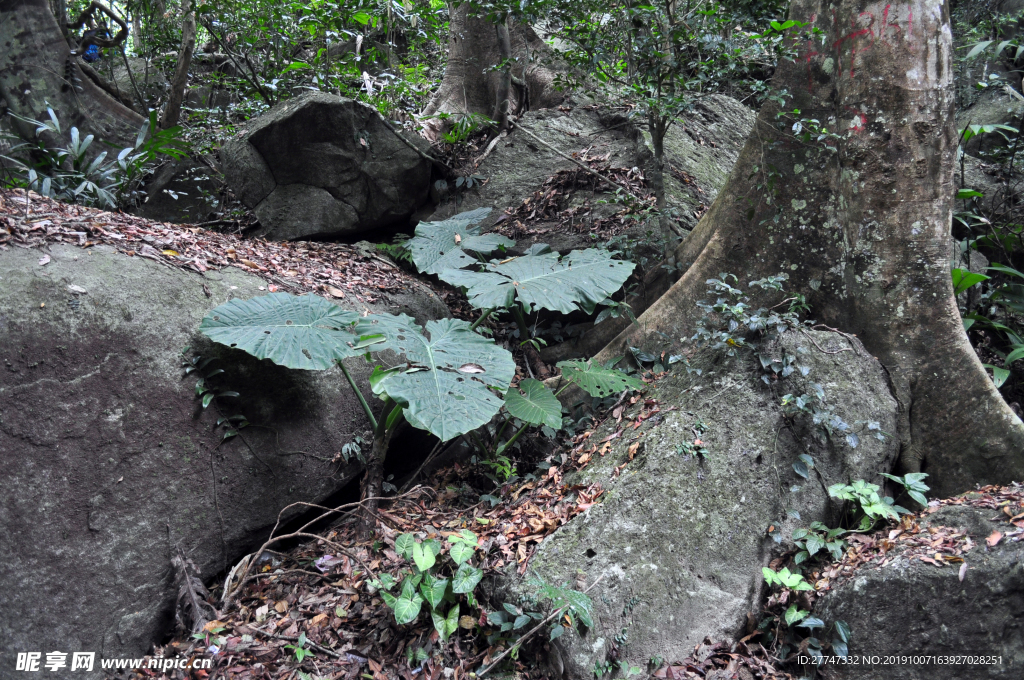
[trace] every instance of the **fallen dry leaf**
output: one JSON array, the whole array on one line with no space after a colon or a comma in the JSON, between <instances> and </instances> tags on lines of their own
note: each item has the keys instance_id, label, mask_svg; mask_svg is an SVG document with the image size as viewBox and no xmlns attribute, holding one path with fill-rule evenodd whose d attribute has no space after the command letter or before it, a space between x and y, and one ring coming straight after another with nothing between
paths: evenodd
<instances>
[{"instance_id":1,"label":"fallen dry leaf","mask_svg":"<svg viewBox=\"0 0 1024 680\"><path fill-rule=\"evenodd\" d=\"M967 563L963 562L960 567L958 574L959 582L963 582L966 574L967 568Z\"/></svg>"},{"instance_id":2,"label":"fallen dry leaf","mask_svg":"<svg viewBox=\"0 0 1024 680\"><path fill-rule=\"evenodd\" d=\"M47 264L51 261L51 259L49 255L44 254L39 260L38 263L41 267Z\"/></svg>"},{"instance_id":3,"label":"fallen dry leaf","mask_svg":"<svg viewBox=\"0 0 1024 680\"><path fill-rule=\"evenodd\" d=\"M341 290L333 286L328 285L326 288L327 292L332 296L336 298L345 298L345 293Z\"/></svg>"},{"instance_id":4,"label":"fallen dry leaf","mask_svg":"<svg viewBox=\"0 0 1024 680\"><path fill-rule=\"evenodd\" d=\"M1003 537L1003 534L998 531L993 531L986 539L986 544L990 547L995 547L1000 541Z\"/></svg>"}]
</instances>

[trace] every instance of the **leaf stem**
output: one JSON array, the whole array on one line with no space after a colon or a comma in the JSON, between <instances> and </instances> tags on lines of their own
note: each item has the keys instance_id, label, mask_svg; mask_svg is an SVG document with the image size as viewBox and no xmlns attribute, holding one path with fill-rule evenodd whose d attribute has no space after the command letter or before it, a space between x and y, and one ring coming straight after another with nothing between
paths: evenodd
<instances>
[{"instance_id":1,"label":"leaf stem","mask_svg":"<svg viewBox=\"0 0 1024 680\"><path fill-rule=\"evenodd\" d=\"M336 361L341 369L369 420L371 424L372 429L376 431L378 424L377 420L350 373L341 360Z\"/></svg>"},{"instance_id":2,"label":"leaf stem","mask_svg":"<svg viewBox=\"0 0 1024 680\"><path fill-rule=\"evenodd\" d=\"M469 330L473 331L494 312L498 308L489 308L483 312L479 318L470 326Z\"/></svg>"},{"instance_id":3,"label":"leaf stem","mask_svg":"<svg viewBox=\"0 0 1024 680\"><path fill-rule=\"evenodd\" d=\"M528 425L524 424L506 443L496 450L495 454L496 456L501 455L512 446L519 437L524 431L528 429Z\"/></svg>"},{"instance_id":4,"label":"leaf stem","mask_svg":"<svg viewBox=\"0 0 1024 680\"><path fill-rule=\"evenodd\" d=\"M521 334L521 341L528 341L532 337L525 319L522 308L518 305L513 305L510 310L512 313L518 328Z\"/></svg>"}]
</instances>

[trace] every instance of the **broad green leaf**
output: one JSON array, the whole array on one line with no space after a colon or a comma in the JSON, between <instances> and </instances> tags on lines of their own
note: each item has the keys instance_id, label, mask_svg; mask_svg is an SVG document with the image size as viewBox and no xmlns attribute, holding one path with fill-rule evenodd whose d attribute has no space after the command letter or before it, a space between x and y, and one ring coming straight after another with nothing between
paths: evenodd
<instances>
[{"instance_id":1,"label":"broad green leaf","mask_svg":"<svg viewBox=\"0 0 1024 680\"><path fill-rule=\"evenodd\" d=\"M568 360L557 363L557 367L561 369L563 377L568 381L578 385L592 396L601 398L620 393L625 389L641 390L646 386L643 382L635 377L614 369L603 367L590 361Z\"/></svg>"},{"instance_id":2,"label":"broad green leaf","mask_svg":"<svg viewBox=\"0 0 1024 680\"><path fill-rule=\"evenodd\" d=\"M586 594L575 590L569 590L567 589L563 591L563 596L583 625L589 628L593 628L593 614L592 610L593 606L592 601Z\"/></svg>"},{"instance_id":3,"label":"broad green leaf","mask_svg":"<svg viewBox=\"0 0 1024 680\"><path fill-rule=\"evenodd\" d=\"M809 556L815 555L818 551L824 547L824 540L816 534L812 534L808 536L806 543L807 551Z\"/></svg>"},{"instance_id":4,"label":"broad green leaf","mask_svg":"<svg viewBox=\"0 0 1024 680\"><path fill-rule=\"evenodd\" d=\"M515 242L499 234L479 234L481 226L477 226L490 212L492 208L481 208L472 211L464 212L440 222L420 222L416 227L414 237L405 244L418 271L427 274L438 274L447 269L459 269L478 263L478 259L468 254L469 252L489 255L502 246L507 247L513 246Z\"/></svg>"},{"instance_id":5,"label":"broad green leaf","mask_svg":"<svg viewBox=\"0 0 1024 680\"><path fill-rule=\"evenodd\" d=\"M450 549L450 556L455 563L460 565L468 560L473 555L475 548L462 542L458 542L453 544Z\"/></svg>"},{"instance_id":6,"label":"broad green leaf","mask_svg":"<svg viewBox=\"0 0 1024 680\"><path fill-rule=\"evenodd\" d=\"M462 563L453 578L452 587L453 592L458 594L463 593L470 593L479 583L484 575L481 569L473 567L467 563Z\"/></svg>"},{"instance_id":7,"label":"broad green leaf","mask_svg":"<svg viewBox=\"0 0 1024 680\"><path fill-rule=\"evenodd\" d=\"M951 271L954 288L956 296L977 284L990 279L988 276L956 268Z\"/></svg>"},{"instance_id":8,"label":"broad green leaf","mask_svg":"<svg viewBox=\"0 0 1024 680\"><path fill-rule=\"evenodd\" d=\"M993 372L993 384L997 389L1001 387L1009 377L1011 373L1009 370L989 364L983 364L983 366L992 370Z\"/></svg>"},{"instance_id":9,"label":"broad green leaf","mask_svg":"<svg viewBox=\"0 0 1024 680\"><path fill-rule=\"evenodd\" d=\"M513 626L513 630L517 630L521 628L531 621L530 617L524 614L517 617L514 622Z\"/></svg>"},{"instance_id":10,"label":"broad green leaf","mask_svg":"<svg viewBox=\"0 0 1024 680\"><path fill-rule=\"evenodd\" d=\"M824 628L825 624L821 619L814 617L808 616L801 621L797 626L810 629L820 628Z\"/></svg>"},{"instance_id":11,"label":"broad green leaf","mask_svg":"<svg viewBox=\"0 0 1024 680\"><path fill-rule=\"evenodd\" d=\"M449 611L445 625L445 634L443 637L446 639L457 630L459 623L459 614L460 608L457 602Z\"/></svg>"},{"instance_id":12,"label":"broad green leaf","mask_svg":"<svg viewBox=\"0 0 1024 680\"><path fill-rule=\"evenodd\" d=\"M448 579L439 579L432 576L428 578L424 578L424 582L420 586L420 591L432 609L436 609L443 600L445 592L449 583Z\"/></svg>"},{"instance_id":13,"label":"broad green leaf","mask_svg":"<svg viewBox=\"0 0 1024 680\"><path fill-rule=\"evenodd\" d=\"M986 269L997 271L1012 276L1024 279L1024 274L1018 270L1003 264L995 263L990 266Z\"/></svg>"},{"instance_id":14,"label":"broad green leaf","mask_svg":"<svg viewBox=\"0 0 1024 680\"><path fill-rule=\"evenodd\" d=\"M1004 362L1005 365L1008 366L1013 362L1019 359L1024 358L1024 346L1016 348L1008 354Z\"/></svg>"},{"instance_id":15,"label":"broad green leaf","mask_svg":"<svg viewBox=\"0 0 1024 680\"><path fill-rule=\"evenodd\" d=\"M835 629L841 640L847 644L849 641L851 632L849 626L845 621L840 620L835 622Z\"/></svg>"},{"instance_id":16,"label":"broad green leaf","mask_svg":"<svg viewBox=\"0 0 1024 680\"><path fill-rule=\"evenodd\" d=\"M470 323L454 319L444 319L428 322L424 332L412 319L404 315L396 316L374 315L361 319L356 332L383 333L388 340L376 346L381 349L391 349L406 359L406 369L387 376L379 382L379 389L405 407L404 416L412 426L429 431L444 442L486 424L501 407L502 399L491 391L505 392L514 374L515 365L510 353L490 340L470 330Z\"/></svg>"},{"instance_id":17,"label":"broad green leaf","mask_svg":"<svg viewBox=\"0 0 1024 680\"><path fill-rule=\"evenodd\" d=\"M784 616L786 624L791 626L805 618L810 613L807 611L798 609L796 605L794 604L787 609Z\"/></svg>"},{"instance_id":18,"label":"broad green leaf","mask_svg":"<svg viewBox=\"0 0 1024 680\"><path fill-rule=\"evenodd\" d=\"M984 194L975 190L971 189L959 189L956 195L956 200L964 200L975 197L983 197Z\"/></svg>"},{"instance_id":19,"label":"broad green leaf","mask_svg":"<svg viewBox=\"0 0 1024 680\"><path fill-rule=\"evenodd\" d=\"M360 355L362 351L351 347L359 338L352 332L352 327L360 318L358 313L345 310L318 296L310 294L299 297L284 293L274 293L246 300L235 299L217 307L207 314L198 330L216 342L242 350L260 359L268 359L277 364L291 368L310 370L326 370L337 360Z\"/></svg>"},{"instance_id":20,"label":"broad green leaf","mask_svg":"<svg viewBox=\"0 0 1024 680\"><path fill-rule=\"evenodd\" d=\"M415 544L415 539L412 533L406 533L398 536L395 540L395 548L397 553L404 558L409 559L412 557L412 551Z\"/></svg>"},{"instance_id":21,"label":"broad green leaf","mask_svg":"<svg viewBox=\"0 0 1024 680\"><path fill-rule=\"evenodd\" d=\"M436 563L436 559L432 551L421 543L416 543L413 548L413 560L416 565L421 571L426 572Z\"/></svg>"},{"instance_id":22,"label":"broad green leaf","mask_svg":"<svg viewBox=\"0 0 1024 680\"><path fill-rule=\"evenodd\" d=\"M435 629L442 640L446 640L446 618L435 610L431 610L430 615Z\"/></svg>"},{"instance_id":23,"label":"broad green leaf","mask_svg":"<svg viewBox=\"0 0 1024 680\"><path fill-rule=\"evenodd\" d=\"M509 308L516 302L529 311L541 309L570 313L579 309L591 314L598 304L618 290L630 275L635 265L631 262L612 259L608 251L594 248L574 251L560 260L557 253L517 257L505 262L492 262L485 265L484 271L454 270L441 271L440 278L450 284L466 288L470 304L480 309Z\"/></svg>"},{"instance_id":24,"label":"broad green leaf","mask_svg":"<svg viewBox=\"0 0 1024 680\"><path fill-rule=\"evenodd\" d=\"M379 595L380 594L388 607L394 610L397 604L398 598L390 593L384 591L380 591Z\"/></svg>"},{"instance_id":25,"label":"broad green leaf","mask_svg":"<svg viewBox=\"0 0 1024 680\"><path fill-rule=\"evenodd\" d=\"M983 41L978 43L970 50L965 58L970 59L976 56L982 52L990 45L995 41L989 40L987 41Z\"/></svg>"},{"instance_id":26,"label":"broad green leaf","mask_svg":"<svg viewBox=\"0 0 1024 680\"><path fill-rule=\"evenodd\" d=\"M415 620L419 613L424 599L416 593L412 598L400 597L396 602L393 608L397 624L406 624Z\"/></svg>"},{"instance_id":27,"label":"broad green leaf","mask_svg":"<svg viewBox=\"0 0 1024 680\"><path fill-rule=\"evenodd\" d=\"M505 406L510 415L531 424L538 425L547 425L553 428L560 428L562 424L561 404L552 392L541 381L533 379L524 379L519 384L518 388L510 388L505 396Z\"/></svg>"}]
</instances>

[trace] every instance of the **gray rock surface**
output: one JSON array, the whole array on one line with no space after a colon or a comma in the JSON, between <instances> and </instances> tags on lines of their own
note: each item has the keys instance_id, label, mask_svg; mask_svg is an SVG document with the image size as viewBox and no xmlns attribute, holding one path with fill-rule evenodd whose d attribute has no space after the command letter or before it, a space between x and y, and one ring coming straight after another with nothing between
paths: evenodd
<instances>
[{"instance_id":1,"label":"gray rock surface","mask_svg":"<svg viewBox=\"0 0 1024 680\"><path fill-rule=\"evenodd\" d=\"M257 235L279 240L350 235L407 222L414 212L427 201L431 167L421 156L386 125L374 109L352 100L318 92L305 94L278 105L246 125L246 129L220 149L225 178L239 199L254 210L262 225ZM427 146L421 139L409 134L409 143Z\"/></svg>"},{"instance_id":2,"label":"gray rock surface","mask_svg":"<svg viewBox=\"0 0 1024 680\"><path fill-rule=\"evenodd\" d=\"M223 182L219 174L204 164L189 158L171 160L158 167L146 181L142 188L146 195L142 203L133 209L133 213L154 221L177 223L200 223L210 219L210 213L217 209Z\"/></svg>"},{"instance_id":3,"label":"gray rock surface","mask_svg":"<svg viewBox=\"0 0 1024 680\"><path fill-rule=\"evenodd\" d=\"M322 373L291 371L206 341L195 331L207 311L231 298L259 295L266 282L233 267L201 276L118 253L102 245L88 249L54 244L47 265L39 266L40 250L10 249L0 255L0 532L0 678L12 678L16 651L93 651L104 657L139 657L169 629L172 600L170 557L178 545L193 559L208 580L261 542L282 508L293 501L319 502L344 487L360 474L360 465L330 462L344 445L369 430L364 415L338 369ZM215 405L199 416L192 375L183 380L182 359L196 353L221 359L208 367L225 369L218 383L241 394L239 400L217 400L224 416L243 413L257 426L244 429L239 437L222 444ZM411 311L424 320L446 314L444 304L426 288L410 283L411 293L370 306L374 311ZM365 382L366 362L350 361L357 380Z\"/></svg>"},{"instance_id":4,"label":"gray rock surface","mask_svg":"<svg viewBox=\"0 0 1024 680\"><path fill-rule=\"evenodd\" d=\"M683 229L693 228L704 208L710 206L726 179L753 125L754 113L735 99L715 94L702 101L670 128L665 143L666 162L665 176L668 207ZM571 155L586 151L590 157L608 156L611 167L647 169L654 159L644 134L621 112L606 107L577 105L570 110L548 109L527 112L519 122L523 127L561 151ZM519 131L512 131L480 165L476 173L487 179L486 183L463 194L457 204L453 199L441 204L430 219L440 220L462 211L484 206L494 207L490 222L498 219L506 208L516 208L559 171L578 167ZM530 228L543 232L521 240L517 247L521 250L536 242L544 242L561 252L594 245L585 222L572 231L561 231L556 223L531 224ZM568 196L568 205L575 206L589 200L595 219L619 210L615 205L603 205L598 201L610 199L613 194L582 189ZM630 229L629 233L638 238L657 226L640 224Z\"/></svg>"},{"instance_id":5,"label":"gray rock surface","mask_svg":"<svg viewBox=\"0 0 1024 680\"><path fill-rule=\"evenodd\" d=\"M925 526L946 526L966 531L977 545L963 556L968 567L962 582L958 577L959 564L943 568L898 556L881 568L864 569L818 599L813 614L830 625L837 620L845 621L852 629L848 653L859 657L863 655L982 655L999 657L999 663L971 664L907 664L828 667L823 675L830 680L879 678L880 668L888 680L951 680L993 678L1019 678L1024 676L1024 543L1005 540L990 549L984 541L995 530L1005 533L1014 527L990 521L998 511L962 506L946 506L923 520Z\"/></svg>"},{"instance_id":6,"label":"gray rock surface","mask_svg":"<svg viewBox=\"0 0 1024 680\"><path fill-rule=\"evenodd\" d=\"M790 426L780 410L780 395L809 393L812 380L823 387L828 407L847 422L878 421L883 431L895 432L897 407L882 368L855 339L823 332L788 332L772 353L797 356L797 364L811 369L805 378L798 371L770 388L761 381L753 358L729 358L713 352L700 353L692 365L704 369L701 377L681 371L658 382L645 397L657 400L662 412L634 430L626 418L637 415L636 405L623 416L623 431L606 454L567 482L602 483L607 492L602 501L562 527L541 544L529 568L551 584L601 581L592 589L596 627L582 635L569 632L556 640L555 674L560 666L573 680L592 678L595 664L617 657L624 666L646 667L650 658L684 659L706 635L715 640L741 637L748 612L757 612L765 588L761 568L788 546L776 544L766 533L772 525L788 539L793 529L816 520L835 522L825 486L860 478L879 483L897 455L895 438L879 441L862 431L859 445L852 449L840 434L829 438L799 415ZM797 475L792 464L804 453L811 455L816 465L808 480ZM703 459L681 453L679 446L700 438L709 451ZM611 417L589 439L598 445L618 428ZM531 586L511 576L502 584L511 593L530 594ZM629 461L629 447L636 442L635 457Z\"/></svg>"}]
</instances>

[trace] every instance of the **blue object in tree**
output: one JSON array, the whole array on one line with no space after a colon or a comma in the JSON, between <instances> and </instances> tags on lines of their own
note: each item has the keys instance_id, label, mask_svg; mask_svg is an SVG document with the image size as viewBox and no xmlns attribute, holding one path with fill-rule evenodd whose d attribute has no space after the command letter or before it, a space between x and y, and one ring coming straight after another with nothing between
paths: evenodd
<instances>
[{"instance_id":1,"label":"blue object in tree","mask_svg":"<svg viewBox=\"0 0 1024 680\"><path fill-rule=\"evenodd\" d=\"M84 60L88 63L92 63L98 61L101 57L100 48L96 45L89 45L82 56Z\"/></svg>"}]
</instances>

